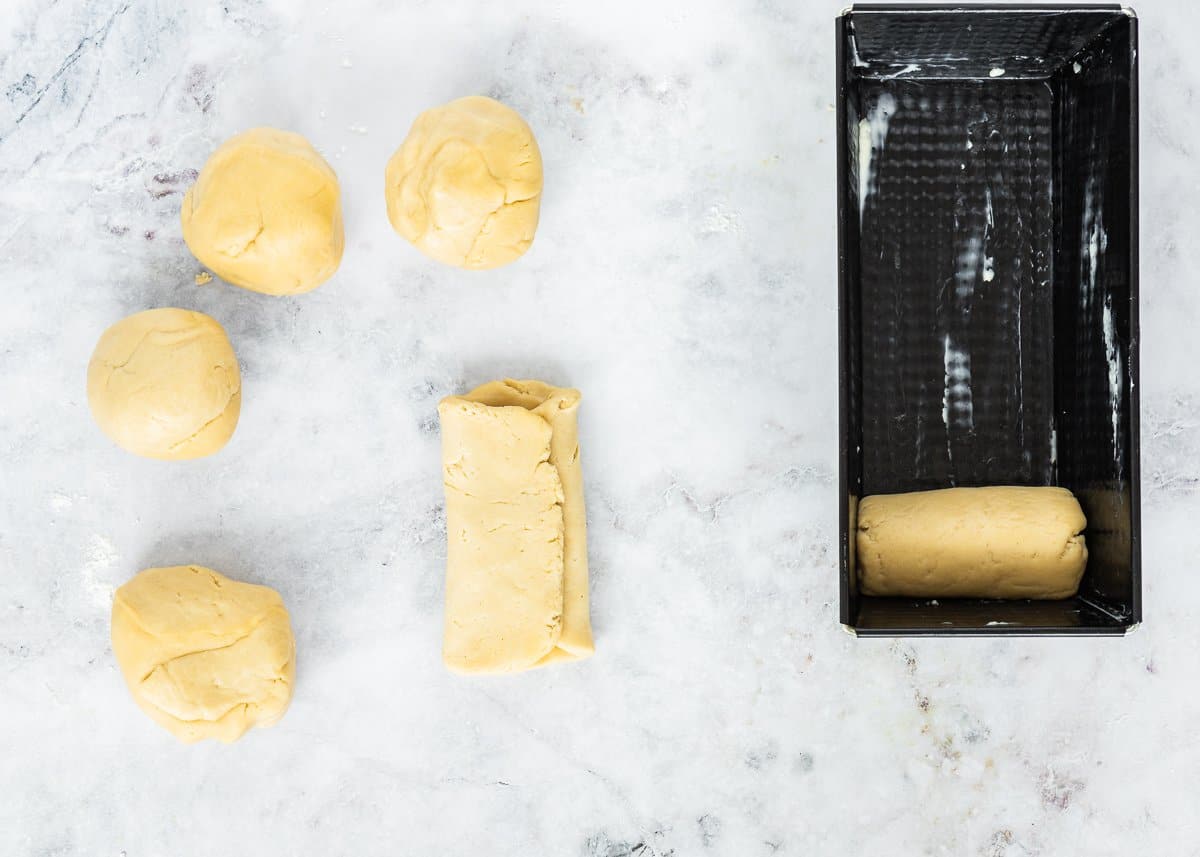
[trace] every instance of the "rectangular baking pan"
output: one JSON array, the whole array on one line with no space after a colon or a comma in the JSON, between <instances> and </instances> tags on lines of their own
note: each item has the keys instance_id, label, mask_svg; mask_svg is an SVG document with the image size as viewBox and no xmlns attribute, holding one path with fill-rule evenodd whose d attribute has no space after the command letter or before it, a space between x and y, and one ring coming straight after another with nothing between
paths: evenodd
<instances>
[{"instance_id":1,"label":"rectangular baking pan","mask_svg":"<svg viewBox=\"0 0 1200 857\"><path fill-rule=\"evenodd\" d=\"M1139 519L1137 248L1137 20L1132 11L1116 6L926 6L854 5L837 19L841 622L857 635L1123 634L1141 622ZM854 550L857 502L862 496L949 487L1005 484L1063 486L1074 492L1087 515L1088 564L1077 597L1049 602L875 598L858 594Z\"/></svg>"}]
</instances>

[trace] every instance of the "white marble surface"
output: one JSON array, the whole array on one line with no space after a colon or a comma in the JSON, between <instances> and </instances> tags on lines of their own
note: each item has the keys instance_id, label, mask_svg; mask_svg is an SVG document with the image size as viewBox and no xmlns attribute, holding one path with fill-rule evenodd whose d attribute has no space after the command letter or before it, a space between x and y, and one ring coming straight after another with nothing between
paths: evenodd
<instances>
[{"instance_id":1,"label":"white marble surface","mask_svg":"<svg viewBox=\"0 0 1200 857\"><path fill-rule=\"evenodd\" d=\"M854 641L837 624L833 2L503 2L25 0L0 6L0 854L11 855L453 854L654 857L693 855L942 855L1193 854L1200 837L1194 802L1200 780L1196 534L1200 503L1200 383L1195 372L1198 90L1197 14L1182 0L1141 4L1145 625L1128 640ZM590 662L501 680L467 681L445 673L438 658L443 541L435 403L441 395L507 373L580 386L598 655ZM143 566L197 562L279 588L291 608L300 651L296 701L282 724L232 745L180 746L134 709L107 643L110 592ZM419 109L475 91L499 96L524 113L540 138L548 181L538 241L519 265L471 276L429 263L389 230L382 198L382 167ZM299 299L270 299L215 282L200 288L176 219L182 190L220 139L256 123L301 131L326 153L343 181L347 234L345 261L334 281ZM88 419L83 370L100 330L126 313L163 304L211 312L229 329L244 368L244 413L233 443L212 459L169 465L136 459L111 446Z\"/></svg>"}]
</instances>

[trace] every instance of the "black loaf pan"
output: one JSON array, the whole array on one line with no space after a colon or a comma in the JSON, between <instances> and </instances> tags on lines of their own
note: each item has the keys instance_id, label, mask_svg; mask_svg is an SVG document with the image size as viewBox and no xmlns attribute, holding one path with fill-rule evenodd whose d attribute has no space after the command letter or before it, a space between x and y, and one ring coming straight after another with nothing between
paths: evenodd
<instances>
[{"instance_id":1,"label":"black loaf pan","mask_svg":"<svg viewBox=\"0 0 1200 857\"><path fill-rule=\"evenodd\" d=\"M1136 17L1121 7L854 5L837 19L841 490L841 622L857 635L1123 634L1140 622L1137 318L1137 134ZM863 495L996 484L1061 485L1075 493L1087 516L1088 565L1077 597L1053 602L874 598L858 594L854 545L857 502Z\"/></svg>"}]
</instances>

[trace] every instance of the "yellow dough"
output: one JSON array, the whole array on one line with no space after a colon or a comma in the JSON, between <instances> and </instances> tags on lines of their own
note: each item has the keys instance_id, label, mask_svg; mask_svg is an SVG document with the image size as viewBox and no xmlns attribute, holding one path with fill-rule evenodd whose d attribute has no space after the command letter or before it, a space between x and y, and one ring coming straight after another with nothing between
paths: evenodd
<instances>
[{"instance_id":1,"label":"yellow dough","mask_svg":"<svg viewBox=\"0 0 1200 857\"><path fill-rule=\"evenodd\" d=\"M874 596L959 597L1013 599L1063 599L1076 593L1086 565L1087 551L1083 533L1087 521L1077 500L1067 489L1053 487L1003 487L961 488L865 497L858 506L857 557L861 593Z\"/></svg>"},{"instance_id":2,"label":"yellow dough","mask_svg":"<svg viewBox=\"0 0 1200 857\"><path fill-rule=\"evenodd\" d=\"M145 457L176 460L202 457L218 451L231 438L238 421L241 399L240 374L236 356L224 330L213 318L198 312L174 308L159 308L136 313L111 326L101 337L90 360L87 376L87 394L92 416L106 435L126 450Z\"/></svg>"},{"instance_id":3,"label":"yellow dough","mask_svg":"<svg viewBox=\"0 0 1200 857\"><path fill-rule=\"evenodd\" d=\"M471 269L490 269L514 261L530 247L537 227L543 179L541 155L531 130L516 112L493 99L472 95L420 113L406 139L386 165L385 192L389 217L394 229L430 257L450 265Z\"/></svg>"},{"instance_id":4,"label":"yellow dough","mask_svg":"<svg viewBox=\"0 0 1200 857\"><path fill-rule=\"evenodd\" d=\"M152 718L181 740L189 743L209 738L231 743L253 727L274 725L284 714L291 700L295 668L295 647L287 611L278 593L267 587L235 581L199 565L146 569L116 591L112 614L112 647L124 678L137 704Z\"/></svg>"},{"instance_id":5,"label":"yellow dough","mask_svg":"<svg viewBox=\"0 0 1200 857\"><path fill-rule=\"evenodd\" d=\"M196 258L224 280L255 291L273 295L291 295L311 291L333 275L341 262L344 240L339 185L334 171L303 136L271 128L256 128L228 139L211 155L183 200L181 214L183 237Z\"/></svg>"},{"instance_id":6,"label":"yellow dough","mask_svg":"<svg viewBox=\"0 0 1200 857\"><path fill-rule=\"evenodd\" d=\"M578 390L554 388L541 382L508 380L486 384L463 396L449 396L440 403L448 541L444 661L451 670L464 673L514 672L555 662L587 657L594 652L589 612L585 514L577 432Z\"/></svg>"}]
</instances>

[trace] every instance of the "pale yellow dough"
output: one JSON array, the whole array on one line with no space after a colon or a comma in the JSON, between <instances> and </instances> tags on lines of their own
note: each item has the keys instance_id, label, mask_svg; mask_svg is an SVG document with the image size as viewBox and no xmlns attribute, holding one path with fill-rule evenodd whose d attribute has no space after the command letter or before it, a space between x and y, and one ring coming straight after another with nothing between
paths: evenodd
<instances>
[{"instance_id":1,"label":"pale yellow dough","mask_svg":"<svg viewBox=\"0 0 1200 857\"><path fill-rule=\"evenodd\" d=\"M395 230L430 257L447 264L470 269L491 269L514 261L530 248L538 222L543 176L541 155L531 129L514 110L490 98L471 95L421 113L414 123L405 141L390 159L385 170L385 193L389 218Z\"/></svg>"},{"instance_id":2,"label":"pale yellow dough","mask_svg":"<svg viewBox=\"0 0 1200 857\"><path fill-rule=\"evenodd\" d=\"M449 396L440 403L448 543L443 660L451 670L464 673L512 673L562 660L585 658L594 652L589 612L585 514L577 429L578 392L533 381L504 381L486 384L463 396Z\"/></svg>"},{"instance_id":3,"label":"pale yellow dough","mask_svg":"<svg viewBox=\"0 0 1200 857\"><path fill-rule=\"evenodd\" d=\"M211 155L183 200L181 214L183 237L196 258L224 280L255 291L273 295L291 295L311 291L332 276L341 262L344 240L339 185L334 171L303 136L262 126L230 138Z\"/></svg>"},{"instance_id":4,"label":"pale yellow dough","mask_svg":"<svg viewBox=\"0 0 1200 857\"><path fill-rule=\"evenodd\" d=\"M288 614L279 594L268 587L238 582L200 565L145 569L116 591L112 614L112 647L133 699L148 715L182 741L189 743L209 738L231 743L251 728L271 726L283 716L291 700L295 669L295 647Z\"/></svg>"},{"instance_id":5,"label":"pale yellow dough","mask_svg":"<svg viewBox=\"0 0 1200 857\"><path fill-rule=\"evenodd\" d=\"M87 371L87 396L93 417L104 433L125 450L145 457L176 460L202 457L218 451L231 438L238 421L241 399L240 373L234 350L222 326L204 313L175 308L160 308L139 312L109 327L99 339Z\"/></svg>"},{"instance_id":6,"label":"pale yellow dough","mask_svg":"<svg viewBox=\"0 0 1200 857\"><path fill-rule=\"evenodd\" d=\"M1087 550L1083 534L1087 521L1077 500L1067 489L1053 487L1001 487L961 488L865 497L858 506L857 557L861 593L874 596L961 597L1011 599L1063 599L1076 593L1087 562Z\"/></svg>"}]
</instances>

